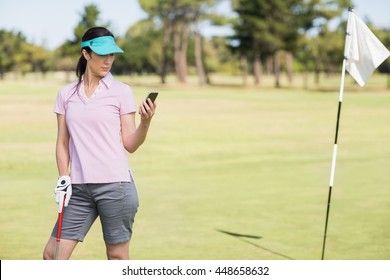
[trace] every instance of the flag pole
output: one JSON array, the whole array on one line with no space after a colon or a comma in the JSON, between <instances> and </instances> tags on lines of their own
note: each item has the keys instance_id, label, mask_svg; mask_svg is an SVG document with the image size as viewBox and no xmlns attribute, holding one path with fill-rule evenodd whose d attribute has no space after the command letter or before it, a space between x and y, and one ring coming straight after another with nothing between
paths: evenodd
<instances>
[{"instance_id":1,"label":"flag pole","mask_svg":"<svg viewBox=\"0 0 390 280\"><path fill-rule=\"evenodd\" d=\"M340 119L342 103L344 91L345 75L346 70L347 54L351 44L349 26L350 19L353 9L350 7L348 10L348 16L346 37L345 42L344 57L342 67L342 73L340 87L338 109L337 116L335 137L334 141L332 161L330 179L327 206L324 235L323 238L322 255L321 259L324 260L325 249L327 233L328 224L330 208L331 202L332 188L334 184L334 180L336 164L338 143L338 139Z\"/></svg>"}]
</instances>

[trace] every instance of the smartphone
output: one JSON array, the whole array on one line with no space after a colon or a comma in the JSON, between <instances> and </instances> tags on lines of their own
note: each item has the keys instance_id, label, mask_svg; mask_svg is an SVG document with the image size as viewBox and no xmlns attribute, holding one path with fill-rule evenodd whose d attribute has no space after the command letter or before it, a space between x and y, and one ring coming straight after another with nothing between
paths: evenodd
<instances>
[{"instance_id":1,"label":"smartphone","mask_svg":"<svg viewBox=\"0 0 390 280\"><path fill-rule=\"evenodd\" d=\"M153 103L156 99L158 95L158 92L150 92L146 98L146 101L149 97Z\"/></svg>"}]
</instances>

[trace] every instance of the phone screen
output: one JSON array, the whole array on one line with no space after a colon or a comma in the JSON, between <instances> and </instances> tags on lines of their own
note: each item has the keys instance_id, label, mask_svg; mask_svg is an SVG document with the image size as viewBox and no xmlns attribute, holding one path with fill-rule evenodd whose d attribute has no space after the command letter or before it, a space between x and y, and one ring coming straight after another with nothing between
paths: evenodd
<instances>
[{"instance_id":1,"label":"phone screen","mask_svg":"<svg viewBox=\"0 0 390 280\"><path fill-rule=\"evenodd\" d=\"M158 94L158 92L150 92L147 97L146 99L146 101L149 97L153 103L156 99Z\"/></svg>"}]
</instances>

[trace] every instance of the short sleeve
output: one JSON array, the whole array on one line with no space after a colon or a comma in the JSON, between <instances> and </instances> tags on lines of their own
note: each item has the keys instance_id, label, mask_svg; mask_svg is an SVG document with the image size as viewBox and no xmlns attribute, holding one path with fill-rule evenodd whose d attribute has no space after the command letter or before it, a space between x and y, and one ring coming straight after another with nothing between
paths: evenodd
<instances>
[{"instance_id":1,"label":"short sleeve","mask_svg":"<svg viewBox=\"0 0 390 280\"><path fill-rule=\"evenodd\" d=\"M63 94L64 90L62 88L58 93L56 98L56 102L55 102L53 111L58 114L65 115L65 108L64 93Z\"/></svg>"},{"instance_id":2,"label":"short sleeve","mask_svg":"<svg viewBox=\"0 0 390 280\"><path fill-rule=\"evenodd\" d=\"M122 96L121 94L120 105L120 114L122 115L136 112L136 103L134 95L130 86L126 85L124 89Z\"/></svg>"}]
</instances>

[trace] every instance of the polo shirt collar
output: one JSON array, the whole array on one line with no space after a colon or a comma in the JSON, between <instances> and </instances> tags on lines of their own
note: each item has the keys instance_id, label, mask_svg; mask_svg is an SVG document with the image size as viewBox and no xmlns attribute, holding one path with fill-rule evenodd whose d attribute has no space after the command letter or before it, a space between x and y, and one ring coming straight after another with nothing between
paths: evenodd
<instances>
[{"instance_id":1,"label":"polo shirt collar","mask_svg":"<svg viewBox=\"0 0 390 280\"><path fill-rule=\"evenodd\" d=\"M106 76L101 79L101 82L103 82L107 88L111 88L110 87L114 79L111 73L109 72Z\"/></svg>"},{"instance_id":2,"label":"polo shirt collar","mask_svg":"<svg viewBox=\"0 0 390 280\"><path fill-rule=\"evenodd\" d=\"M99 82L99 84L102 83L109 89L114 79L110 71L107 75L102 78ZM83 75L81 80L84 81L84 75Z\"/></svg>"}]
</instances>

